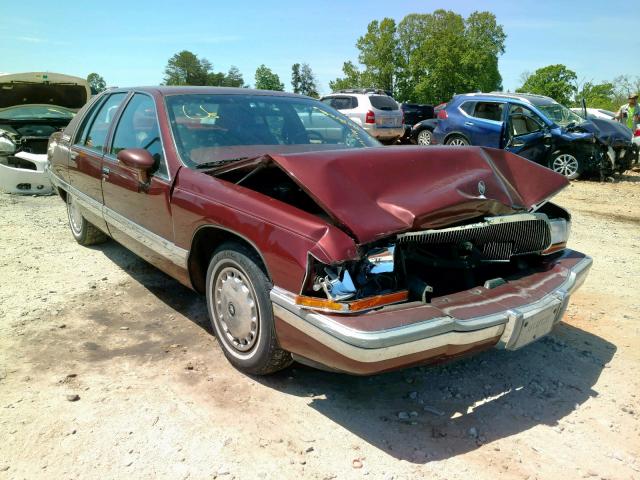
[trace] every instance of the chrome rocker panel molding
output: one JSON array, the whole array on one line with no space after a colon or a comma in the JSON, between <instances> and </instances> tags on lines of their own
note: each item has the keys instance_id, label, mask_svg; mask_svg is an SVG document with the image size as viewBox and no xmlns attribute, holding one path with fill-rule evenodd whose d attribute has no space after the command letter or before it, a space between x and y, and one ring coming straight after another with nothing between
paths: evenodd
<instances>
[{"instance_id":1,"label":"chrome rocker panel molding","mask_svg":"<svg viewBox=\"0 0 640 480\"><path fill-rule=\"evenodd\" d=\"M468 345L501 336L496 347L511 350L519 348L530 342L518 343L518 339L523 328L524 323L538 315L552 315L553 325L560 320L566 309L571 294L582 285L593 261L590 257L586 257L572 267L566 280L559 286L539 300L526 305L490 315L462 321L450 316L444 316L405 326L375 331L362 331L339 324L326 315L295 305L295 295L278 287L274 287L270 294L275 316L335 351L354 360L367 363L382 361L429 350L448 345Z\"/></svg>"},{"instance_id":2,"label":"chrome rocker panel molding","mask_svg":"<svg viewBox=\"0 0 640 480\"><path fill-rule=\"evenodd\" d=\"M95 215L105 220L107 224L121 231L159 255L169 260L173 263L182 268L187 268L188 251L178 246L121 215L80 191L55 175L50 169L49 176L53 185L67 192L67 194L73 195L81 206Z\"/></svg>"}]
</instances>

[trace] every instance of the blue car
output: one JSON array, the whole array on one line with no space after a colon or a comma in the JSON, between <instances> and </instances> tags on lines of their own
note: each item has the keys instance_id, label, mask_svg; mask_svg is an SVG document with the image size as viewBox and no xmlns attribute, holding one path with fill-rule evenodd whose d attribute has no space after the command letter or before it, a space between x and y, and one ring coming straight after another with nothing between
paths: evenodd
<instances>
[{"instance_id":1,"label":"blue car","mask_svg":"<svg viewBox=\"0 0 640 480\"><path fill-rule=\"evenodd\" d=\"M438 114L438 121L433 133L433 143L457 146L474 145L504 149L548 167L570 179L574 179L581 175L596 174L603 178L617 172L621 173L630 168L637 153L629 135L618 123L605 120L587 120L548 97L529 94L476 93L455 96Z\"/></svg>"}]
</instances>

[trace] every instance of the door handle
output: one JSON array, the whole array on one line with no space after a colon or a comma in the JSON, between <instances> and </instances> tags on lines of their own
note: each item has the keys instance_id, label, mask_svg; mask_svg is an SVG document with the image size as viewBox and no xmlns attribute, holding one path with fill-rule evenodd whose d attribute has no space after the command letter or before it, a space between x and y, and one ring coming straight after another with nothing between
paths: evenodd
<instances>
[{"instance_id":1,"label":"door handle","mask_svg":"<svg viewBox=\"0 0 640 480\"><path fill-rule=\"evenodd\" d=\"M106 166L103 166L101 170L102 170L102 174L105 176L108 176L110 173L110 168Z\"/></svg>"},{"instance_id":2,"label":"door handle","mask_svg":"<svg viewBox=\"0 0 640 480\"><path fill-rule=\"evenodd\" d=\"M525 142L520 140L515 140L511 145L511 146L516 147L521 147L525 145Z\"/></svg>"},{"instance_id":3,"label":"door handle","mask_svg":"<svg viewBox=\"0 0 640 480\"><path fill-rule=\"evenodd\" d=\"M472 126L475 124L472 122L466 121L464 124L467 126Z\"/></svg>"},{"instance_id":4,"label":"door handle","mask_svg":"<svg viewBox=\"0 0 640 480\"><path fill-rule=\"evenodd\" d=\"M75 160L78 155L78 152L72 151L71 150L70 155L71 160Z\"/></svg>"}]
</instances>

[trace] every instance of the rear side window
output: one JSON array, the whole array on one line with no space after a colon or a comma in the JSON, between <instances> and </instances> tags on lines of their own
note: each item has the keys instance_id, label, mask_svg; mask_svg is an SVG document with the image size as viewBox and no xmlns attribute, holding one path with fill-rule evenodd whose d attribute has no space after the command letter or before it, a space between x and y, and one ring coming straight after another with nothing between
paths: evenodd
<instances>
[{"instance_id":1,"label":"rear side window","mask_svg":"<svg viewBox=\"0 0 640 480\"><path fill-rule=\"evenodd\" d=\"M399 108L397 103L390 97L383 95L370 95L369 99L373 107L379 110L391 111L392 110L398 110Z\"/></svg>"},{"instance_id":2,"label":"rear side window","mask_svg":"<svg viewBox=\"0 0 640 480\"><path fill-rule=\"evenodd\" d=\"M489 120L496 121L502 121L502 117L504 104L496 102L477 102L475 108L473 116L476 118Z\"/></svg>"},{"instance_id":3,"label":"rear side window","mask_svg":"<svg viewBox=\"0 0 640 480\"><path fill-rule=\"evenodd\" d=\"M464 102L464 103L460 105L460 109L472 117L474 109L475 105L475 102Z\"/></svg>"},{"instance_id":4,"label":"rear side window","mask_svg":"<svg viewBox=\"0 0 640 480\"><path fill-rule=\"evenodd\" d=\"M113 94L104 102L91 121L86 124L76 143L97 152L102 152L111 123L121 103L127 95L125 92Z\"/></svg>"}]
</instances>

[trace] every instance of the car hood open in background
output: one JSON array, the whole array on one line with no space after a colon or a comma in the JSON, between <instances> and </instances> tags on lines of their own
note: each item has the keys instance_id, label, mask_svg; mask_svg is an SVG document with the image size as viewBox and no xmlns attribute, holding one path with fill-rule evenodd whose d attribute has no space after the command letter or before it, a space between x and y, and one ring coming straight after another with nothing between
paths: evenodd
<instances>
[{"instance_id":1,"label":"car hood open in background","mask_svg":"<svg viewBox=\"0 0 640 480\"><path fill-rule=\"evenodd\" d=\"M76 110L81 108L87 101L90 95L90 91L87 82L82 78L59 74L49 73L32 72L18 74L0 75L0 109L20 105L42 104L58 106Z\"/></svg>"},{"instance_id":2,"label":"car hood open in background","mask_svg":"<svg viewBox=\"0 0 640 480\"><path fill-rule=\"evenodd\" d=\"M485 216L507 214L526 210L548 199L568 184L566 179L548 169L503 150L477 147L431 147L427 150L420 147L387 147L347 150L340 150L279 155L273 154L268 157L280 167L326 211L329 216L362 244L381 239L395 233L428 228L438 228Z\"/></svg>"}]
</instances>

